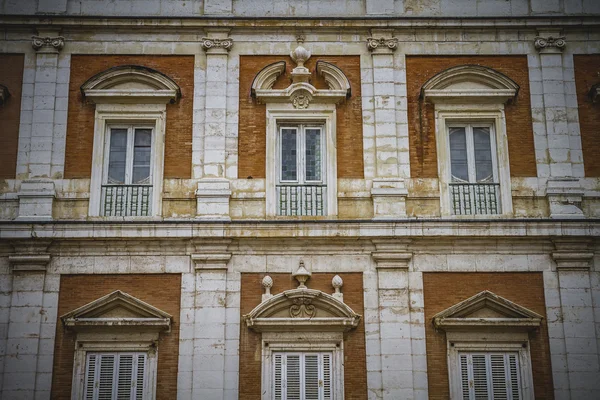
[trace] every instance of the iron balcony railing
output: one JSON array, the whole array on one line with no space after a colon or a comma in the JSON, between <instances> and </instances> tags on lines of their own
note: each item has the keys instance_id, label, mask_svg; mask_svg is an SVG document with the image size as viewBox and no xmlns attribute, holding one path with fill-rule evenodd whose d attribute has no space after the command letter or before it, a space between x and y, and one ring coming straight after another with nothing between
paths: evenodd
<instances>
[{"instance_id":1,"label":"iron balcony railing","mask_svg":"<svg viewBox=\"0 0 600 400\"><path fill-rule=\"evenodd\" d=\"M120 185L102 185L102 201L101 208L103 216L149 216L151 212L152 185Z\"/></svg>"},{"instance_id":2,"label":"iron balcony railing","mask_svg":"<svg viewBox=\"0 0 600 400\"><path fill-rule=\"evenodd\" d=\"M323 216L326 212L326 185L322 184L315 184L313 185L276 185L276 194L278 201L278 205L277 214L283 216Z\"/></svg>"},{"instance_id":3,"label":"iron balcony railing","mask_svg":"<svg viewBox=\"0 0 600 400\"><path fill-rule=\"evenodd\" d=\"M500 213L500 187L499 183L450 183L450 192L453 211L455 215L487 215Z\"/></svg>"}]
</instances>

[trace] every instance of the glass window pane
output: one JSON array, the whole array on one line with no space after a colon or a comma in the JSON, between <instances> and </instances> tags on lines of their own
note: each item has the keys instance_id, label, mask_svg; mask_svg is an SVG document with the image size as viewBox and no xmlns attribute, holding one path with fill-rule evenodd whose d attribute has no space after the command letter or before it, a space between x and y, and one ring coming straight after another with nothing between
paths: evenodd
<instances>
[{"instance_id":1,"label":"glass window pane","mask_svg":"<svg viewBox=\"0 0 600 400\"><path fill-rule=\"evenodd\" d=\"M108 168L108 175L107 182L110 184L121 184L125 183L126 158L127 144L127 129L113 128L110 134L109 159Z\"/></svg>"},{"instance_id":2,"label":"glass window pane","mask_svg":"<svg viewBox=\"0 0 600 400\"><path fill-rule=\"evenodd\" d=\"M493 168L490 137L490 129L487 127L473 127L474 152L476 175L476 182L493 182Z\"/></svg>"},{"instance_id":3,"label":"glass window pane","mask_svg":"<svg viewBox=\"0 0 600 400\"><path fill-rule=\"evenodd\" d=\"M451 164L451 174L453 182L462 181L469 181L468 172L468 168L467 153L465 127L451 127L449 130L450 152Z\"/></svg>"},{"instance_id":4,"label":"glass window pane","mask_svg":"<svg viewBox=\"0 0 600 400\"><path fill-rule=\"evenodd\" d=\"M134 149L133 172L132 184L145 184L150 183L151 146L151 129L135 129Z\"/></svg>"},{"instance_id":5,"label":"glass window pane","mask_svg":"<svg viewBox=\"0 0 600 400\"><path fill-rule=\"evenodd\" d=\"M281 181L293 181L297 180L297 140L296 142L297 132L295 128L283 128L281 131Z\"/></svg>"},{"instance_id":6,"label":"glass window pane","mask_svg":"<svg viewBox=\"0 0 600 400\"><path fill-rule=\"evenodd\" d=\"M305 158L306 162L305 169L307 181L319 181L322 179L321 174L322 165L321 142L321 130L317 128L306 128L306 151Z\"/></svg>"}]
</instances>

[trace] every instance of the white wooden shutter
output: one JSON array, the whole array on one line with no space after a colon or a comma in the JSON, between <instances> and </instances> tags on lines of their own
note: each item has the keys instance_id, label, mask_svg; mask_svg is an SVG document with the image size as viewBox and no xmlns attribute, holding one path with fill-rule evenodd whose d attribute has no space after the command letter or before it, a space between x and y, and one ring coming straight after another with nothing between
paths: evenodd
<instances>
[{"instance_id":1,"label":"white wooden shutter","mask_svg":"<svg viewBox=\"0 0 600 400\"><path fill-rule=\"evenodd\" d=\"M144 394L146 363L146 353L88 353L86 361L85 386L85 400L143 400Z\"/></svg>"},{"instance_id":2,"label":"white wooden shutter","mask_svg":"<svg viewBox=\"0 0 600 400\"><path fill-rule=\"evenodd\" d=\"M274 389L273 391L275 400L284 400L283 393L283 389L284 381L282 377L283 375L283 355L279 354L274 354L274 376L273 380L274 384Z\"/></svg>"},{"instance_id":3,"label":"white wooden shutter","mask_svg":"<svg viewBox=\"0 0 600 400\"><path fill-rule=\"evenodd\" d=\"M319 381L320 376L319 372L320 367L319 362L319 354L312 353L314 354L305 354L304 357L304 400L320 400L319 395L320 388Z\"/></svg>"},{"instance_id":4,"label":"white wooden shutter","mask_svg":"<svg viewBox=\"0 0 600 400\"><path fill-rule=\"evenodd\" d=\"M332 400L332 353L322 353L323 361L323 379L322 377L323 383L323 400Z\"/></svg>"},{"instance_id":5,"label":"white wooden shutter","mask_svg":"<svg viewBox=\"0 0 600 400\"><path fill-rule=\"evenodd\" d=\"M286 360L285 367L286 365L286 396L285 400L301 400L301 354L288 354Z\"/></svg>"},{"instance_id":6,"label":"white wooden shutter","mask_svg":"<svg viewBox=\"0 0 600 400\"><path fill-rule=\"evenodd\" d=\"M464 400L521 400L521 395L520 380L519 375L518 356L514 353L465 353L460 354L461 386Z\"/></svg>"},{"instance_id":7,"label":"white wooden shutter","mask_svg":"<svg viewBox=\"0 0 600 400\"><path fill-rule=\"evenodd\" d=\"M273 386L272 388L274 400L332 400L333 396L332 369L332 353L310 353L273 353Z\"/></svg>"}]
</instances>

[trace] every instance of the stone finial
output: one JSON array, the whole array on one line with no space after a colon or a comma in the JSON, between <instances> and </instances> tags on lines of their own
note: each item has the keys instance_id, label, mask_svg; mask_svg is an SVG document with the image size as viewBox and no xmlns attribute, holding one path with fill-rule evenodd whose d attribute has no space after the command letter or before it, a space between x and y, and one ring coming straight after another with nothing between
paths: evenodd
<instances>
[{"instance_id":1,"label":"stone finial","mask_svg":"<svg viewBox=\"0 0 600 400\"><path fill-rule=\"evenodd\" d=\"M230 38L223 38L225 39L202 37L201 42L202 47L208 54L209 52L216 53L227 53L233 46L233 40Z\"/></svg>"},{"instance_id":2,"label":"stone finial","mask_svg":"<svg viewBox=\"0 0 600 400\"><path fill-rule=\"evenodd\" d=\"M32 45L33 49L41 53L58 53L64 46L65 42L65 38L62 36L51 37L47 36L46 37L38 36L32 36Z\"/></svg>"},{"instance_id":3,"label":"stone finial","mask_svg":"<svg viewBox=\"0 0 600 400\"><path fill-rule=\"evenodd\" d=\"M397 49L398 45L398 39L393 37L391 38L385 38L383 37L379 38L371 37L367 37L367 47L369 51L374 51L383 49L389 51L393 51Z\"/></svg>"},{"instance_id":4,"label":"stone finial","mask_svg":"<svg viewBox=\"0 0 600 400\"><path fill-rule=\"evenodd\" d=\"M332 296L343 302L343 293L341 293L340 289L341 289L343 285L343 281L341 277L339 275L335 275L332 279L332 286L334 287L335 291Z\"/></svg>"},{"instance_id":5,"label":"stone finial","mask_svg":"<svg viewBox=\"0 0 600 400\"><path fill-rule=\"evenodd\" d=\"M298 45L290 54L290 56L294 62L298 65L292 70L291 77L293 83L308 82L310 78L310 71L303 65L311 56L311 52L302 46L300 41Z\"/></svg>"},{"instance_id":6,"label":"stone finial","mask_svg":"<svg viewBox=\"0 0 600 400\"><path fill-rule=\"evenodd\" d=\"M272 278L268 275L267 275L263 278L262 283L263 288L264 286L265 292L262 296L262 301L265 301L269 299L274 296L270 292L272 285L273 287L273 282Z\"/></svg>"},{"instance_id":7,"label":"stone finial","mask_svg":"<svg viewBox=\"0 0 600 400\"><path fill-rule=\"evenodd\" d=\"M306 269L303 261L301 259L299 267L292 275L299 283L298 289L303 289L307 288L305 284L306 281L311 277L312 273Z\"/></svg>"},{"instance_id":8,"label":"stone finial","mask_svg":"<svg viewBox=\"0 0 600 400\"><path fill-rule=\"evenodd\" d=\"M565 36L561 36L557 37L549 36L545 37L537 36L535 39L534 44L535 48L542 53L546 52L550 52L559 53L566 47L566 43Z\"/></svg>"}]
</instances>

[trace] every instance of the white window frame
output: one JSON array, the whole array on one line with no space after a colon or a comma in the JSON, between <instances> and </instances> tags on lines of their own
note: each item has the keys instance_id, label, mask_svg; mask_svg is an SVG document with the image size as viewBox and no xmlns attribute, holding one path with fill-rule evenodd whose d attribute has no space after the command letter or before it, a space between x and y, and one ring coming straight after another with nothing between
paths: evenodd
<instances>
[{"instance_id":1,"label":"white window frame","mask_svg":"<svg viewBox=\"0 0 600 400\"><path fill-rule=\"evenodd\" d=\"M508 155L508 142L506 134L506 128L504 108L504 104L489 104L471 105L449 104L437 103L435 107L435 126L438 160L438 169L440 196L440 207L442 217L461 218L471 219L476 218L488 218L512 216L513 212L509 162ZM452 183L451 177L449 131L448 127L464 124L483 124L492 126L494 137L493 146L496 152L492 156L496 161L497 182L500 186L500 212L496 214L485 214L455 215L452 208L449 184Z\"/></svg>"},{"instance_id":2,"label":"white window frame","mask_svg":"<svg viewBox=\"0 0 600 400\"><path fill-rule=\"evenodd\" d=\"M110 127L115 127L121 125L143 125L152 128L151 184L152 188L152 198L150 204L150 216L160 216L162 212L163 170L164 164L164 147L166 112L166 104L96 104L93 151L92 158L92 171L90 189L89 216L98 217L102 216L101 207L101 188L105 178L108 161L107 135ZM137 219L145 217L102 217L105 218L133 218Z\"/></svg>"},{"instance_id":3,"label":"white window frame","mask_svg":"<svg viewBox=\"0 0 600 400\"><path fill-rule=\"evenodd\" d=\"M266 155L266 216L277 216L277 209L276 186L279 182L279 137L279 127L291 124L295 125L302 124L322 126L322 146L324 146L323 182L327 185L326 208L324 216L337 216L337 194L336 143L336 104L326 104L312 103L310 109L296 109L290 104L268 103L266 112L267 120Z\"/></svg>"},{"instance_id":4,"label":"white window frame","mask_svg":"<svg viewBox=\"0 0 600 400\"><path fill-rule=\"evenodd\" d=\"M332 370L331 376L332 384L332 400L344 400L344 383L343 356L344 352L343 343L343 332L262 332L262 379L261 386L262 400L274 400L274 382L273 355L276 353L305 353L312 352L323 353L327 352L332 354L331 366Z\"/></svg>"},{"instance_id":5,"label":"white window frame","mask_svg":"<svg viewBox=\"0 0 600 400\"><path fill-rule=\"evenodd\" d=\"M448 369L451 400L463 400L462 385L462 377L460 365L460 353L518 353L519 372L522 400L534 400L533 379L531 365L530 346L527 332L494 332L491 341L489 334L478 332L451 331L446 333L448 361Z\"/></svg>"},{"instance_id":6,"label":"white window frame","mask_svg":"<svg viewBox=\"0 0 600 400\"><path fill-rule=\"evenodd\" d=\"M275 357L280 356L286 360L282 362L281 370L282 378L282 396L280 400L286 400L287 394L286 392L287 388L287 360L289 356L299 356L299 367L300 383L299 381L300 397L302 398L306 398L306 355L316 355L319 357L318 372L318 378L319 382L324 381L324 366L322 361L324 355L331 355L330 368L331 368L330 375L330 393L333 394L333 383L331 380L333 369L332 363L333 355L331 352L295 352L286 351L284 352L273 352L272 359L273 364L275 364ZM324 390L324 386L319 386L319 399L324 400L323 392ZM275 367L273 367L273 384L275 384Z\"/></svg>"},{"instance_id":7,"label":"white window frame","mask_svg":"<svg viewBox=\"0 0 600 400\"><path fill-rule=\"evenodd\" d=\"M108 333L104 333L82 332L77 334L77 339L75 345L73 376L71 398L73 400L81 400L85 399L85 387L87 356L88 353L145 353L147 357L146 360L146 380L144 388L143 399L154 400L156 396L157 368L158 353L156 343L158 340L158 333L125 333L116 335Z\"/></svg>"}]
</instances>

